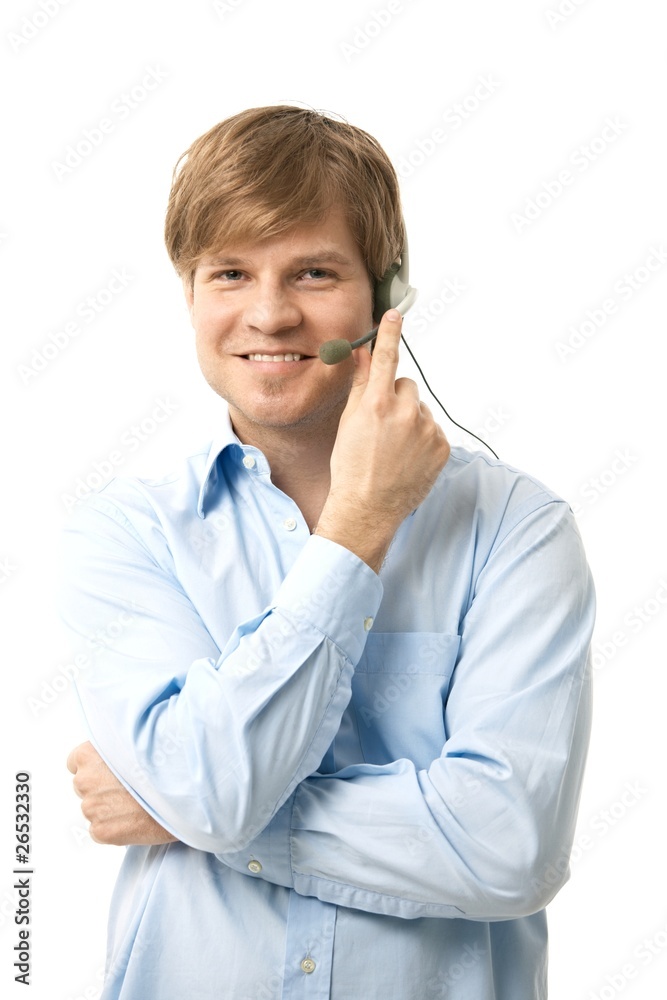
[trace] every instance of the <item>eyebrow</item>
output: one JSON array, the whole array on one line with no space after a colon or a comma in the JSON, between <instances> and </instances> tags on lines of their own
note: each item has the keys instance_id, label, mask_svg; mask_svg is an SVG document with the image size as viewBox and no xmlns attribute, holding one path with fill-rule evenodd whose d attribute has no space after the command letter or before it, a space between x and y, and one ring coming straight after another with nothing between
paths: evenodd
<instances>
[{"instance_id":1,"label":"eyebrow","mask_svg":"<svg viewBox=\"0 0 667 1000\"><path fill-rule=\"evenodd\" d=\"M333 263L343 266L353 266L353 261L333 248L324 247L304 256L288 259L291 265L302 268L311 267L324 263ZM231 268L248 266L253 262L248 258L234 256L226 257L216 257L201 262L205 267L217 267L221 266Z\"/></svg>"}]
</instances>

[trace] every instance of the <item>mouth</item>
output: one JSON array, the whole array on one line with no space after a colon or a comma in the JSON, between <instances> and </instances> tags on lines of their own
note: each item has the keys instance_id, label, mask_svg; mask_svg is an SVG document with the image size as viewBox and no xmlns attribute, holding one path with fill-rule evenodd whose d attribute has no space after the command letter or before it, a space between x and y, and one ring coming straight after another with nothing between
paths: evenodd
<instances>
[{"instance_id":1,"label":"mouth","mask_svg":"<svg viewBox=\"0 0 667 1000\"><path fill-rule=\"evenodd\" d=\"M271 354L267 354L251 353L242 357L247 360L254 362L266 362L270 363L293 362L298 362L304 360L308 360L310 356L297 353Z\"/></svg>"}]
</instances>

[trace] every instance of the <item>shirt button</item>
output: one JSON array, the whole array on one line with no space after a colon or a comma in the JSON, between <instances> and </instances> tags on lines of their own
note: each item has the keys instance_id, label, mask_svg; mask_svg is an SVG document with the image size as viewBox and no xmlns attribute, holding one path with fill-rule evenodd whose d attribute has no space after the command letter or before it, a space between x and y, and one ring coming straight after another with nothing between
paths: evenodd
<instances>
[{"instance_id":1,"label":"shirt button","mask_svg":"<svg viewBox=\"0 0 667 1000\"><path fill-rule=\"evenodd\" d=\"M283 527L288 531L293 531L297 526L297 521L293 518L288 518L283 521Z\"/></svg>"},{"instance_id":2,"label":"shirt button","mask_svg":"<svg viewBox=\"0 0 667 1000\"><path fill-rule=\"evenodd\" d=\"M249 469L253 469L256 464L255 458L251 455L245 455L242 461L245 468Z\"/></svg>"},{"instance_id":3,"label":"shirt button","mask_svg":"<svg viewBox=\"0 0 667 1000\"><path fill-rule=\"evenodd\" d=\"M311 958L306 958L301 962L300 966L303 972L309 974L313 972L316 968L316 964Z\"/></svg>"},{"instance_id":4,"label":"shirt button","mask_svg":"<svg viewBox=\"0 0 667 1000\"><path fill-rule=\"evenodd\" d=\"M366 617L364 620L364 628L368 633L372 627L374 623L374 619L371 617Z\"/></svg>"},{"instance_id":5,"label":"shirt button","mask_svg":"<svg viewBox=\"0 0 667 1000\"><path fill-rule=\"evenodd\" d=\"M247 867L252 873L257 874L262 871L262 866L260 862L256 860L251 860Z\"/></svg>"}]
</instances>

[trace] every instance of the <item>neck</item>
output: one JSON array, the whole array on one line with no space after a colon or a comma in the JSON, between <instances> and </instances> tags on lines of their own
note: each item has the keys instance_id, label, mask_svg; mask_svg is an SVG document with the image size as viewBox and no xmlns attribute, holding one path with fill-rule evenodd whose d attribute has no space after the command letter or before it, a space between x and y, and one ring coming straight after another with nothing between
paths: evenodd
<instances>
[{"instance_id":1,"label":"neck","mask_svg":"<svg viewBox=\"0 0 667 1000\"><path fill-rule=\"evenodd\" d=\"M260 449L268 460L271 470L271 479L275 486L292 499L300 509L311 532L316 525L328 494L330 485L330 459L337 430L337 426L327 433L322 427L309 434L306 429L260 428L250 433L241 433L234 427L239 439Z\"/></svg>"}]
</instances>

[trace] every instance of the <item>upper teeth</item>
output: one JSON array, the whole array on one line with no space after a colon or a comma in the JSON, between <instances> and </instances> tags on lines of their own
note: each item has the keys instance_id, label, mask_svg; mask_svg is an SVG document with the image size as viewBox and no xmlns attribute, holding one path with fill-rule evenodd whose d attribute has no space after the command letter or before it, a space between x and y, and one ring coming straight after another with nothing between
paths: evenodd
<instances>
[{"instance_id":1,"label":"upper teeth","mask_svg":"<svg viewBox=\"0 0 667 1000\"><path fill-rule=\"evenodd\" d=\"M289 353L287 354L272 355L262 354L249 354L248 356L249 360L256 361L272 362L293 361L299 361L303 356L300 354Z\"/></svg>"}]
</instances>

